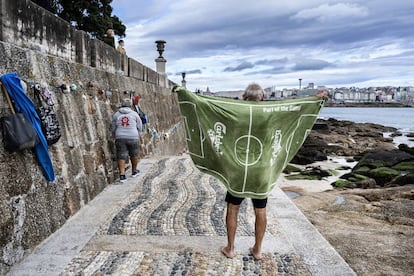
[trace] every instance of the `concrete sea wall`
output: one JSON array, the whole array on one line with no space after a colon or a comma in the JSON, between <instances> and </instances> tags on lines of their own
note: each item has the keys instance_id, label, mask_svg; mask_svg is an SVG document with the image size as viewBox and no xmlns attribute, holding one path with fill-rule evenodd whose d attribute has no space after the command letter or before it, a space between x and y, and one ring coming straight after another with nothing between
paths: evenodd
<instances>
[{"instance_id":1,"label":"concrete sea wall","mask_svg":"<svg viewBox=\"0 0 414 276\"><path fill-rule=\"evenodd\" d=\"M141 96L140 105L147 114L149 122L141 140L141 157L171 155L183 152L185 148L184 131L179 112L176 95L171 93L172 83L165 76L124 55L119 54L116 50L100 41L92 39L85 33L75 29L66 22L26 0L7 0L0 3L0 75L15 72L26 82L28 95L33 99L33 93L30 87L37 83L47 84L50 91L56 99L54 107L60 124L62 136L57 143L48 147L56 175L56 183L48 183L42 173L33 151L29 150L10 154L0 147L0 275L4 274L42 241L64 224L67 220L110 184L117 180L118 176L116 161L114 157L114 142L111 133L111 117L118 107L121 99L127 97ZM0 116L10 115L10 110L2 92L0 98ZM63 93L59 86L64 83L77 85L77 92ZM4 137L0 135L0 145ZM158 55L154 50L154 57Z\"/></svg>"}]
</instances>

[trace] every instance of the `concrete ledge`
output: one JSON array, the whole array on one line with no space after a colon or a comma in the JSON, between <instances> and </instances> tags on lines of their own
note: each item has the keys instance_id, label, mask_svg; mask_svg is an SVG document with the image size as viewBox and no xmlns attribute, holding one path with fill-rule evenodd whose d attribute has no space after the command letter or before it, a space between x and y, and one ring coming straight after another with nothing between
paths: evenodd
<instances>
[{"instance_id":1,"label":"concrete ledge","mask_svg":"<svg viewBox=\"0 0 414 276\"><path fill-rule=\"evenodd\" d=\"M279 224L288 242L293 246L296 253L302 256L305 263L313 275L356 275L346 262L307 219L303 214L281 189L275 188L269 198L268 208L268 212L275 212Z\"/></svg>"}]
</instances>

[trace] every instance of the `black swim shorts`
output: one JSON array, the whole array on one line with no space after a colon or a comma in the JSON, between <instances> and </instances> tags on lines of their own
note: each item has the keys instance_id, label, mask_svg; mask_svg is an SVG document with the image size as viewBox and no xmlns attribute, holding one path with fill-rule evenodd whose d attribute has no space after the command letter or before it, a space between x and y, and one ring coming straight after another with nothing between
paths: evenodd
<instances>
[{"instance_id":1,"label":"black swim shorts","mask_svg":"<svg viewBox=\"0 0 414 276\"><path fill-rule=\"evenodd\" d=\"M240 205L244 199L244 198L235 197L228 192L227 192L226 196L225 201L234 205ZM267 198L263 199L253 199L252 197L252 201L254 208L265 208L267 204Z\"/></svg>"}]
</instances>

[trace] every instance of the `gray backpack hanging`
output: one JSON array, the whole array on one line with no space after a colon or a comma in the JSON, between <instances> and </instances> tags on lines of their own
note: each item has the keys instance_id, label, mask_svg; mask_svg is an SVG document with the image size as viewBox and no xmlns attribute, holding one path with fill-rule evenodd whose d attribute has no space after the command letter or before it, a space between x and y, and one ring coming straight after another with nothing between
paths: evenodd
<instances>
[{"instance_id":1,"label":"gray backpack hanging","mask_svg":"<svg viewBox=\"0 0 414 276\"><path fill-rule=\"evenodd\" d=\"M60 139L61 135L59 123L53 105L53 101L50 101L50 99L43 100L44 98L40 90L40 85L34 85L33 88L35 99L36 107L36 111L40 119L42 127L42 131L45 137L49 146L55 143Z\"/></svg>"}]
</instances>

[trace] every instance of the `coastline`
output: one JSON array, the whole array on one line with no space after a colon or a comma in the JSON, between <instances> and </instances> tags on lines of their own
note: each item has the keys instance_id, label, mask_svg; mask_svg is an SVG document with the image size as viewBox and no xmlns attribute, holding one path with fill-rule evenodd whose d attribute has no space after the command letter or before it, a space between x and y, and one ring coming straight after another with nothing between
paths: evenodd
<instances>
[{"instance_id":1,"label":"coastline","mask_svg":"<svg viewBox=\"0 0 414 276\"><path fill-rule=\"evenodd\" d=\"M369 188L335 188L330 184L349 172L358 162L347 162L345 157L331 156L325 161L319 161L306 165L294 165L301 168L316 167L338 173L320 180L289 180L284 173L278 179L277 184L282 190L294 203L321 234L337 251L358 275L414 275L414 260L410 257L414 255L414 211L413 206L414 183L402 186ZM347 167L344 171L341 166Z\"/></svg>"},{"instance_id":2,"label":"coastline","mask_svg":"<svg viewBox=\"0 0 414 276\"><path fill-rule=\"evenodd\" d=\"M288 174L282 173L278 180L277 184L353 269L359 275L414 275L414 245L412 241L414 237L414 148L403 150L402 144L414 146L413 136L407 136L397 128L374 123L361 123L343 119L322 119L320 123L315 125L300 151L301 158L296 159L301 162L310 161L304 165L289 163L301 170L313 168L329 171L332 175L318 180L301 179L297 180L287 179ZM367 160L373 160L372 165L379 161L377 169L390 170L397 163L406 163L400 177L394 177L364 174L375 179L360 178L364 171L359 169L368 164ZM335 188L331 184L341 178L348 180L356 176L356 182L342 186ZM324 154L327 160L317 161ZM399 182L394 180L401 177L406 181ZM398 117L399 120L405 120L407 115ZM383 154L383 152L392 152L396 155ZM413 133L411 125L409 133Z\"/></svg>"},{"instance_id":3,"label":"coastline","mask_svg":"<svg viewBox=\"0 0 414 276\"><path fill-rule=\"evenodd\" d=\"M351 157L332 156L328 156L328 160L324 161L317 161L313 163L306 165L300 165L294 164L294 166L299 168L302 170L308 167L316 167L333 172L333 175L324 178L320 180L306 180L302 179L298 180L291 180L286 178L287 174L283 173L280 175L276 183L278 187L279 187L292 199L308 193L317 193L332 190L335 188L330 184L337 180L343 175L350 172L353 167L357 164L357 161L349 162L345 161ZM343 167L349 167L349 169L344 170Z\"/></svg>"},{"instance_id":4,"label":"coastline","mask_svg":"<svg viewBox=\"0 0 414 276\"><path fill-rule=\"evenodd\" d=\"M400 103L392 102L376 102L356 103L331 103L327 102L326 104L325 102L325 107L373 107L379 107L383 108L394 107L410 108L414 108L414 106L412 105Z\"/></svg>"},{"instance_id":5,"label":"coastline","mask_svg":"<svg viewBox=\"0 0 414 276\"><path fill-rule=\"evenodd\" d=\"M393 140L394 144L398 147L399 144L406 144L411 147L414 147L414 108L401 107L397 108L393 107L385 108L370 106L360 107L362 106L347 107L333 107L325 106L319 115L317 123L321 121L324 124L329 124L329 120L337 120L343 122L343 126L347 123L357 125L363 127L376 124L378 129L382 129L382 136L387 139Z\"/></svg>"}]
</instances>

